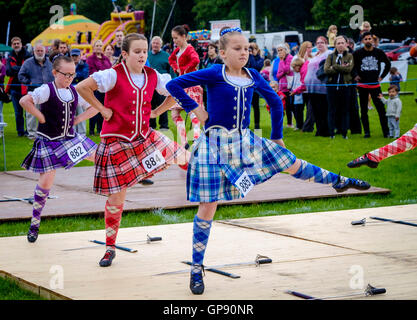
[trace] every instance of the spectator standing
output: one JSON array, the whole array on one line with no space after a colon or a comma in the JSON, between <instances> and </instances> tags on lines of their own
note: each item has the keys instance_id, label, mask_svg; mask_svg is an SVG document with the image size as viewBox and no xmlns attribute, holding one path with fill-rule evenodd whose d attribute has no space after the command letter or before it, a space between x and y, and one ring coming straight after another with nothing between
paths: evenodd
<instances>
[{"instance_id":1,"label":"spectator standing","mask_svg":"<svg viewBox=\"0 0 417 320\"><path fill-rule=\"evenodd\" d=\"M327 32L327 36L329 45L329 48L334 48L335 46L335 41L337 34L338 30L336 25L330 25Z\"/></svg>"},{"instance_id":2,"label":"spectator standing","mask_svg":"<svg viewBox=\"0 0 417 320\"><path fill-rule=\"evenodd\" d=\"M97 40L93 45L93 54L87 58L87 63L89 67L89 75L91 75L95 72L108 69L112 67L110 60L103 54L103 43L101 40ZM99 135L101 131L103 122L103 116L99 113L93 117L89 119L89 134L94 136L95 132L95 128L97 127L97 134ZM94 95L103 105L104 103L105 94L95 90Z\"/></svg>"},{"instance_id":3,"label":"spectator standing","mask_svg":"<svg viewBox=\"0 0 417 320\"><path fill-rule=\"evenodd\" d=\"M116 59L116 60L120 57L122 44L124 37L124 33L122 30L118 30L115 34L115 38L114 51L113 55Z\"/></svg>"},{"instance_id":4,"label":"spectator standing","mask_svg":"<svg viewBox=\"0 0 417 320\"><path fill-rule=\"evenodd\" d=\"M4 86L3 85L6 74L6 72L5 61L2 59L0 59L0 87L2 91L4 90ZM3 103L4 101L0 99L0 122L4 122L3 109ZM0 138L3 137L4 132L3 131L3 127L1 127L0 130Z\"/></svg>"},{"instance_id":5,"label":"spectator standing","mask_svg":"<svg viewBox=\"0 0 417 320\"><path fill-rule=\"evenodd\" d=\"M372 28L369 22L367 21L363 21L360 27L359 26L360 32L358 42L362 42L363 38L363 34L370 31Z\"/></svg>"},{"instance_id":6,"label":"spectator standing","mask_svg":"<svg viewBox=\"0 0 417 320\"><path fill-rule=\"evenodd\" d=\"M219 55L218 56L218 51L217 47L214 43L210 43L207 48L207 54L205 58L202 62L200 69L203 69L211 67L214 64L223 64L223 63Z\"/></svg>"},{"instance_id":7,"label":"spectator standing","mask_svg":"<svg viewBox=\"0 0 417 320\"><path fill-rule=\"evenodd\" d=\"M20 106L19 102L22 96L28 93L27 87L21 84L18 77L19 72L25 60L29 59L30 55L22 46L22 40L18 37L13 37L11 40L11 45L13 50L9 56L7 60L6 69L6 75L10 77L7 85L5 91L6 93L10 93L12 102L14 108L17 132L19 137L25 136L29 135L25 129L25 124L23 108Z\"/></svg>"},{"instance_id":8,"label":"spectator standing","mask_svg":"<svg viewBox=\"0 0 417 320\"><path fill-rule=\"evenodd\" d=\"M316 46L318 50L316 54L309 62L307 72L305 79L305 83L309 97L308 97L312 110L316 124L316 136L321 136L328 137L328 131L327 116L328 112L327 95L327 91L325 83L318 79L317 75L320 65L327 57L327 56L333 52L327 49L327 39L323 36L319 36L316 40Z\"/></svg>"},{"instance_id":9,"label":"spectator standing","mask_svg":"<svg viewBox=\"0 0 417 320\"><path fill-rule=\"evenodd\" d=\"M349 126L351 134L361 134L362 128L359 115L359 111L358 96L356 86L352 85L350 88L350 97L351 97L349 113ZM352 55L355 50L355 43L352 38L348 38L348 50ZM352 84L354 84L357 82L354 80L356 76L355 72L357 71L353 67L352 72Z\"/></svg>"},{"instance_id":10,"label":"spectator standing","mask_svg":"<svg viewBox=\"0 0 417 320\"><path fill-rule=\"evenodd\" d=\"M109 44L106 45L103 51L104 55L109 59L113 67L118 61L118 58L114 56L114 49L113 45L109 43Z\"/></svg>"},{"instance_id":11,"label":"spectator standing","mask_svg":"<svg viewBox=\"0 0 417 320\"><path fill-rule=\"evenodd\" d=\"M265 59L264 61L264 65L260 73L267 82L269 82L272 65L271 67L271 60L269 59Z\"/></svg>"},{"instance_id":12,"label":"spectator standing","mask_svg":"<svg viewBox=\"0 0 417 320\"><path fill-rule=\"evenodd\" d=\"M400 89L400 82L403 81L402 75L401 74L396 67L392 67L390 70L390 78L389 76L390 85L394 85L397 86L398 90L399 93Z\"/></svg>"},{"instance_id":13,"label":"spectator standing","mask_svg":"<svg viewBox=\"0 0 417 320\"><path fill-rule=\"evenodd\" d=\"M306 89L304 81L307 70L306 68L303 68L304 64L309 63L304 61L304 59L298 57L293 59L291 63L291 67L293 70L293 80L289 88L290 89L289 100L290 104L292 105L291 108L293 111L296 122L296 126L293 130L302 130L304 124L303 120L304 116L304 104L303 93Z\"/></svg>"},{"instance_id":14,"label":"spectator standing","mask_svg":"<svg viewBox=\"0 0 417 320\"><path fill-rule=\"evenodd\" d=\"M151 41L151 49L148 54L148 60L150 67L156 70L161 74L170 74L172 78L175 74L170 66L168 59L169 59L169 54L161 49L163 44L162 39L158 36L154 36ZM151 103L152 109L154 109L163 103L165 96L161 95L155 90ZM165 112L159 116L159 124L160 130L168 130L168 114L169 113ZM156 129L157 125L155 118L150 118L150 124L151 128Z\"/></svg>"},{"instance_id":15,"label":"spectator standing","mask_svg":"<svg viewBox=\"0 0 417 320\"><path fill-rule=\"evenodd\" d=\"M249 46L249 58L246 67L256 69L259 73L262 69L264 64L264 60L261 56L259 47L256 43L252 42ZM260 129L260 119L259 98L259 94L255 91L254 91L252 99L252 106L254 113L254 128L256 129Z\"/></svg>"},{"instance_id":16,"label":"spectator standing","mask_svg":"<svg viewBox=\"0 0 417 320\"><path fill-rule=\"evenodd\" d=\"M388 120L389 132L389 138L394 138L396 139L400 137L400 131L399 122L401 114L402 108L402 103L398 95L399 91L396 85L391 85L388 89L389 99L385 99L381 93L378 97L384 105L387 105L386 115Z\"/></svg>"},{"instance_id":17,"label":"spectator standing","mask_svg":"<svg viewBox=\"0 0 417 320\"><path fill-rule=\"evenodd\" d=\"M49 50L48 55L50 61L52 62L55 55L59 54L59 46L61 42L61 40L59 39L55 39L53 42L53 43Z\"/></svg>"},{"instance_id":18,"label":"spectator standing","mask_svg":"<svg viewBox=\"0 0 417 320\"><path fill-rule=\"evenodd\" d=\"M78 49L72 49L71 52L71 57L76 67L76 74L72 83L73 87L74 86L85 79L88 78L89 74L89 67L87 63L81 59L81 51ZM86 135L86 121L82 121L75 125L74 128L76 132L82 135ZM84 110L82 106L81 105L77 105L76 112L76 116L78 116L84 112Z\"/></svg>"},{"instance_id":19,"label":"spectator standing","mask_svg":"<svg viewBox=\"0 0 417 320\"><path fill-rule=\"evenodd\" d=\"M303 85L296 90L302 92L303 98L303 102L306 106L306 117L303 123L302 132L310 132L314 131L314 127L315 121L314 116L309 98L309 96L306 91L305 78L308 68L309 61L313 58L312 53L313 46L310 41L305 41L300 45L300 49L293 59L301 58L304 62L300 70L300 75L302 84Z\"/></svg>"},{"instance_id":20,"label":"spectator standing","mask_svg":"<svg viewBox=\"0 0 417 320\"><path fill-rule=\"evenodd\" d=\"M357 75L355 79L358 82L357 85L359 96L361 112L361 119L363 128L365 133L364 138L370 138L370 132L368 114L368 96L370 94L379 116L380 122L384 137L388 137L389 132L384 105L378 97L381 92L380 82L388 73L391 67L391 64L385 53L381 49L373 47L373 40L371 32L367 32L362 35L363 39L364 47L355 51L353 54L354 60L354 67ZM385 67L381 75L381 63L385 63Z\"/></svg>"},{"instance_id":21,"label":"spectator standing","mask_svg":"<svg viewBox=\"0 0 417 320\"><path fill-rule=\"evenodd\" d=\"M18 76L20 82L28 86L28 92L31 92L42 85L53 81L54 77L52 71L52 63L46 57L46 48L39 42L34 45L34 55L25 61L19 71ZM30 113L26 111L26 125L28 134L28 138L34 140L37 136L37 127L38 125L36 117ZM39 104L34 106L39 109L40 108Z\"/></svg>"},{"instance_id":22,"label":"spectator standing","mask_svg":"<svg viewBox=\"0 0 417 320\"><path fill-rule=\"evenodd\" d=\"M351 73L354 65L353 56L347 49L347 42L343 36L338 36L335 40L335 51L327 57L324 67L324 71L328 75L328 79L327 83L331 85L327 87L328 113L328 123L330 138L334 139L335 135L336 121L336 116L338 116L340 121L340 130L344 139L347 139L347 131L349 127L349 121L350 93L350 86L352 83L352 77Z\"/></svg>"},{"instance_id":23,"label":"spectator standing","mask_svg":"<svg viewBox=\"0 0 417 320\"><path fill-rule=\"evenodd\" d=\"M277 75L277 77L279 84L279 90L285 94L286 113L287 121L287 127L293 128L292 120L292 116L294 112L292 109L292 105L289 101L289 95L290 93L288 87L289 83L291 83L293 79L293 73L291 69L291 63L293 56L289 52L289 48L284 44L279 44L277 47L278 55L280 59Z\"/></svg>"}]
</instances>

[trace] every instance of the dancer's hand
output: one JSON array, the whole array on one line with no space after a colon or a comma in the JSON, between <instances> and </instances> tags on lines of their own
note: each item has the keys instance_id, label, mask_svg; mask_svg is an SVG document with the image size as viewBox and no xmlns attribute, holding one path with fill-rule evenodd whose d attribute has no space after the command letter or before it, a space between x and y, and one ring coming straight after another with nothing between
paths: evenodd
<instances>
[{"instance_id":1,"label":"dancer's hand","mask_svg":"<svg viewBox=\"0 0 417 320\"><path fill-rule=\"evenodd\" d=\"M40 112L40 114L37 118L39 122L39 123L44 124L46 121L45 117L42 112L41 114Z\"/></svg>"},{"instance_id":2,"label":"dancer's hand","mask_svg":"<svg viewBox=\"0 0 417 320\"><path fill-rule=\"evenodd\" d=\"M151 119L159 117L158 116L158 115L153 109L150 114L150 117Z\"/></svg>"},{"instance_id":3,"label":"dancer's hand","mask_svg":"<svg viewBox=\"0 0 417 320\"><path fill-rule=\"evenodd\" d=\"M111 109L104 107L103 108L100 112L102 115L104 120L109 121L113 114L113 111Z\"/></svg>"}]
</instances>

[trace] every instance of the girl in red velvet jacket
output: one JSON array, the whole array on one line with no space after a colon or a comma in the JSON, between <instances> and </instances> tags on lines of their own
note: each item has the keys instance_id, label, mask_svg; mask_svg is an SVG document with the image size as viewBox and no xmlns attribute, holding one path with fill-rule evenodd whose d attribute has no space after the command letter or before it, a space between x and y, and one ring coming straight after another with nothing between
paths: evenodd
<instances>
[{"instance_id":1,"label":"girl in red velvet jacket","mask_svg":"<svg viewBox=\"0 0 417 320\"><path fill-rule=\"evenodd\" d=\"M81 96L102 114L104 119L101 135L101 141L97 149L95 161L96 165L93 190L97 193L108 196L105 208L106 242L106 252L99 265L103 267L110 266L115 256L115 245L127 189L144 179L148 178L175 162L182 168L186 170L189 153L165 136L149 127L149 120L151 116L151 100L155 90L164 95L169 95L165 88L165 84L170 80L169 74L160 74L153 69L146 66L148 50L148 41L143 35L132 33L125 37L122 44L122 55L123 61L110 69L99 71L78 84L77 89ZM105 93L104 105L99 102L92 92L96 90ZM175 100L169 96L162 105L174 106Z\"/></svg>"},{"instance_id":2,"label":"girl in red velvet jacket","mask_svg":"<svg viewBox=\"0 0 417 320\"><path fill-rule=\"evenodd\" d=\"M169 58L169 63L173 70L179 75L181 75L196 71L200 61L198 53L195 50L193 46L187 43L188 26L184 25L185 26L177 26L172 29L172 37L174 42L177 47L172 53ZM178 133L180 137L181 145L188 149L187 136L186 134L185 123L180 114L183 109L180 104L176 104L171 110L171 115L173 120L177 127ZM187 94L200 106L204 108L203 97L203 90L201 86L195 86L186 89ZM200 122L197 118L194 113L190 113L190 117L194 131L193 140L199 139L200 131Z\"/></svg>"}]
</instances>

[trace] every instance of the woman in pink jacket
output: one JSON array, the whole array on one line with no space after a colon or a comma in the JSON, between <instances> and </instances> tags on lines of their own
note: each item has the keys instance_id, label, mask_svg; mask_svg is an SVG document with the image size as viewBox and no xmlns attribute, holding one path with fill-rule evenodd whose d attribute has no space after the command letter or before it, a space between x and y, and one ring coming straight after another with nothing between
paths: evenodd
<instances>
[{"instance_id":1,"label":"woman in pink jacket","mask_svg":"<svg viewBox=\"0 0 417 320\"><path fill-rule=\"evenodd\" d=\"M287 127L293 128L292 121L292 115L295 111L291 109L291 105L289 99L289 93L288 84L292 82L293 73L291 69L291 63L293 56L289 52L289 47L284 43L277 46L278 55L280 59L277 75L277 77L279 84L279 90L285 94L285 103L287 107L286 109L287 123Z\"/></svg>"}]
</instances>

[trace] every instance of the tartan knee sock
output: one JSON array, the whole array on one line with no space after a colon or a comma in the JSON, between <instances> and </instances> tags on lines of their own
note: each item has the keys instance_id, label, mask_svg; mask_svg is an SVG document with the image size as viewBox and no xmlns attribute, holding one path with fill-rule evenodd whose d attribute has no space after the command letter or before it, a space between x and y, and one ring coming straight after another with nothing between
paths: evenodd
<instances>
[{"instance_id":1,"label":"tartan knee sock","mask_svg":"<svg viewBox=\"0 0 417 320\"><path fill-rule=\"evenodd\" d=\"M201 219L196 215L195 215L193 227L193 240L192 261L193 265L191 268L191 273L197 273L201 272L201 266L203 263L204 256L209 237L212 221L212 220L208 221Z\"/></svg>"},{"instance_id":2,"label":"tartan knee sock","mask_svg":"<svg viewBox=\"0 0 417 320\"><path fill-rule=\"evenodd\" d=\"M371 161L379 162L389 157L414 149L417 145L417 128L414 127L399 138L391 143L385 146L370 152L366 154Z\"/></svg>"},{"instance_id":3,"label":"tartan knee sock","mask_svg":"<svg viewBox=\"0 0 417 320\"><path fill-rule=\"evenodd\" d=\"M37 233L39 230L41 218L41 214L44 207L46 203L49 193L50 190L41 188L39 185L36 185L34 193L33 211L30 228L29 229L30 233Z\"/></svg>"},{"instance_id":4,"label":"tartan knee sock","mask_svg":"<svg viewBox=\"0 0 417 320\"><path fill-rule=\"evenodd\" d=\"M292 175L294 177L298 179L314 181L314 182L324 184L334 184L338 181L339 175L316 166L305 161L300 159L301 163L300 167L296 173ZM347 179L346 177L340 176L341 180Z\"/></svg>"},{"instance_id":5,"label":"tartan knee sock","mask_svg":"<svg viewBox=\"0 0 417 320\"><path fill-rule=\"evenodd\" d=\"M111 205L107 200L105 207L105 216L106 238L106 250L110 249L115 250L115 246L117 234L119 229L121 218L123 210L123 205Z\"/></svg>"},{"instance_id":6,"label":"tartan knee sock","mask_svg":"<svg viewBox=\"0 0 417 320\"><path fill-rule=\"evenodd\" d=\"M192 123L194 134L193 138L196 140L198 139L201 133L200 124L200 122L195 114L191 113L190 114L190 118Z\"/></svg>"}]
</instances>

